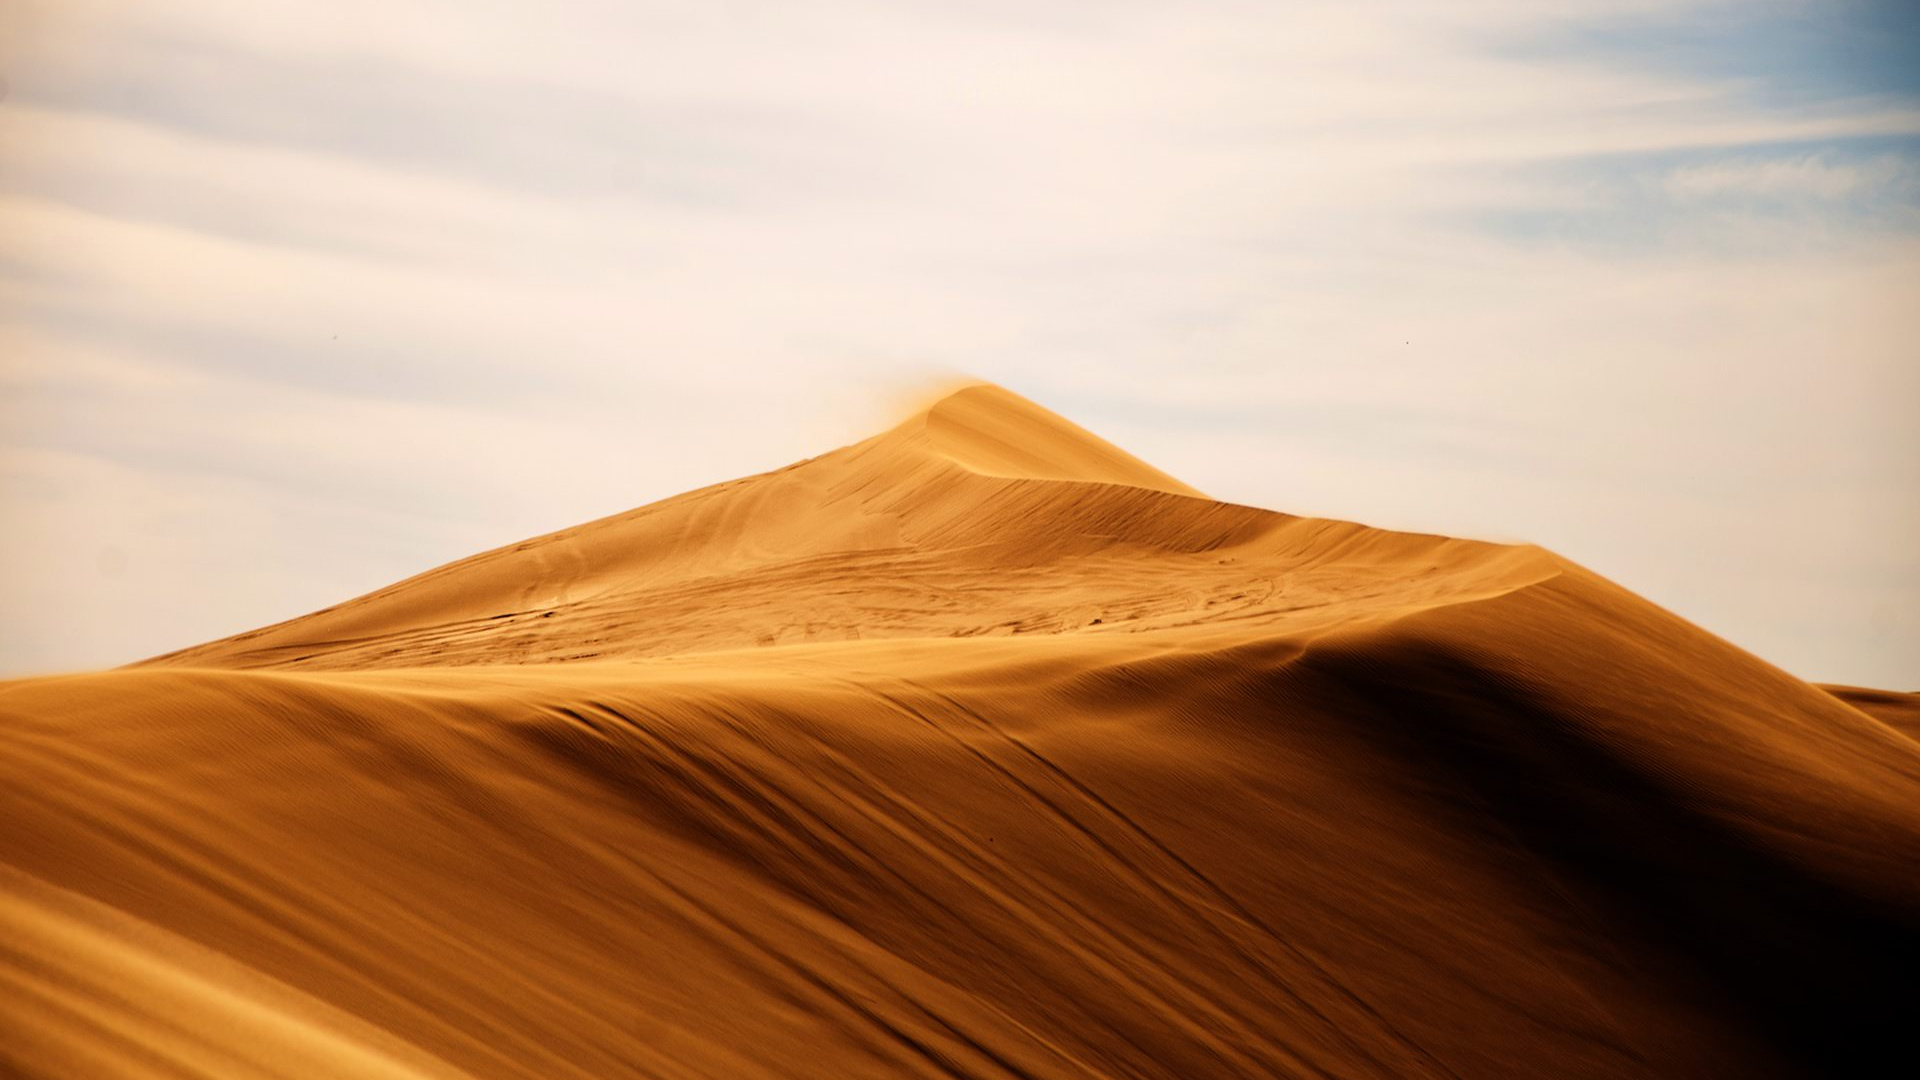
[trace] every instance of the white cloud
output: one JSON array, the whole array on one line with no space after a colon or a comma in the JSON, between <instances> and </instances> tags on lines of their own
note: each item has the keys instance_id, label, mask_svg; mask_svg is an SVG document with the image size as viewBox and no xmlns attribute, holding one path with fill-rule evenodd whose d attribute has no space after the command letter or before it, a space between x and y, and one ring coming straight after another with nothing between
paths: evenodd
<instances>
[{"instance_id":1,"label":"white cloud","mask_svg":"<svg viewBox=\"0 0 1920 1080\"><path fill-rule=\"evenodd\" d=\"M1711 199L1729 196L1751 196L1774 199L1804 198L1838 200L1876 191L1913 174L1910 164L1893 156L1881 156L1857 162L1835 162L1816 154L1791 158L1718 161L1677 167L1666 175L1663 187L1671 197L1687 200Z\"/></svg>"}]
</instances>

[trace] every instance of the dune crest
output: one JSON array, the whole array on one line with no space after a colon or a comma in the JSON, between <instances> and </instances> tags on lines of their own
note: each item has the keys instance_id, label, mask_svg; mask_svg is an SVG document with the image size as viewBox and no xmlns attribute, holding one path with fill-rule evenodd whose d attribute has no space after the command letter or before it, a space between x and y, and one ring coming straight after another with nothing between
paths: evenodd
<instances>
[{"instance_id":1,"label":"dune crest","mask_svg":"<svg viewBox=\"0 0 1920 1080\"><path fill-rule=\"evenodd\" d=\"M920 429L930 450L976 473L1005 477L1111 483L1203 498L1203 493L1166 474L1086 430L996 385L978 384L948 394L907 423Z\"/></svg>"},{"instance_id":2,"label":"dune crest","mask_svg":"<svg viewBox=\"0 0 1920 1080\"><path fill-rule=\"evenodd\" d=\"M1756 1077L1862 1074L1906 1053L1909 989L1920 947L1920 754L1912 696L1806 684L1550 552L1322 521L1217 502L1004 389L976 385L947 396L885 433L820 457L460 560L323 611L112 672L0 683L0 1073L19 1076L925 1077Z\"/></svg>"},{"instance_id":3,"label":"dune crest","mask_svg":"<svg viewBox=\"0 0 1920 1080\"><path fill-rule=\"evenodd\" d=\"M1558 574L1561 561L1538 549L1390 532L1215 502L1078 427L996 386L976 385L953 392L881 435L787 468L701 490L459 561L306 617L157 658L151 664L322 669L518 663L627 658L816 641L1143 631L1218 622L1226 615L1301 631L1504 590Z\"/></svg>"}]
</instances>

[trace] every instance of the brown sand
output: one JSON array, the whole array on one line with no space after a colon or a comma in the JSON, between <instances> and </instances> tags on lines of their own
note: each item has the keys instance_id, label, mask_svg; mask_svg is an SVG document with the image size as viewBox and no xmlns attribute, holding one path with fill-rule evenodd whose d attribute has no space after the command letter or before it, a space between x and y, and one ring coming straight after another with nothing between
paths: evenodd
<instances>
[{"instance_id":1,"label":"brown sand","mask_svg":"<svg viewBox=\"0 0 1920 1080\"><path fill-rule=\"evenodd\" d=\"M0 1074L36 1077L1004 1077L1750 1076L1842 1074L1908 1051L1920 923L1920 698L1803 683L1547 551L1389 532L1218 503L1012 394L981 386L947 397L889 433L819 458L473 557L315 614L116 672L0 683Z\"/></svg>"}]
</instances>

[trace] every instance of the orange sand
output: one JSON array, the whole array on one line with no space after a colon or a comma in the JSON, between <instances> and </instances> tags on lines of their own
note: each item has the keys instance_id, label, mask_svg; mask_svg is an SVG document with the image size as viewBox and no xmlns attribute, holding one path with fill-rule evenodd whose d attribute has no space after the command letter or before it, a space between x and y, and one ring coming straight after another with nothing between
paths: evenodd
<instances>
[{"instance_id":1,"label":"orange sand","mask_svg":"<svg viewBox=\"0 0 1920 1080\"><path fill-rule=\"evenodd\" d=\"M888 433L812 460L466 559L312 615L114 672L0 683L0 1075L36 1077L1002 1077L1755 1076L1840 1074L1906 1051L1920 934L1920 697L1805 684L1547 551L1389 532L1218 503L1011 393L982 385L946 397Z\"/></svg>"}]
</instances>

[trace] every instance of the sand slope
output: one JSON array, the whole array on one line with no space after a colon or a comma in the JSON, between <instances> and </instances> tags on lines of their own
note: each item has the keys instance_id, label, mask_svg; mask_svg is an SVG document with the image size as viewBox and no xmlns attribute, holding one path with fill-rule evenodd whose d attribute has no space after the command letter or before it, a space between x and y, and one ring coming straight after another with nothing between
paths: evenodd
<instances>
[{"instance_id":1,"label":"sand slope","mask_svg":"<svg viewBox=\"0 0 1920 1080\"><path fill-rule=\"evenodd\" d=\"M1215 502L997 386L958 391L881 436L781 470L707 488L622 514L465 559L313 615L156 659L155 664L311 670L624 658L814 641L1075 632L1138 632L1212 625L1232 641L1255 630L1337 625L1510 589L1556 574L1563 563L1543 551L1389 532ZM1087 480L1060 479L1077 469Z\"/></svg>"},{"instance_id":2,"label":"sand slope","mask_svg":"<svg viewBox=\"0 0 1920 1080\"><path fill-rule=\"evenodd\" d=\"M1905 695L1806 685L1546 551L1372 530L1217 503L1006 391L981 386L945 399L881 436L809 461L464 560L310 616L112 673L0 683L0 1005L0 1071L30 1076L945 1077L1767 1076L1846 1072L1905 1049L1920 910L1920 766Z\"/></svg>"}]
</instances>

